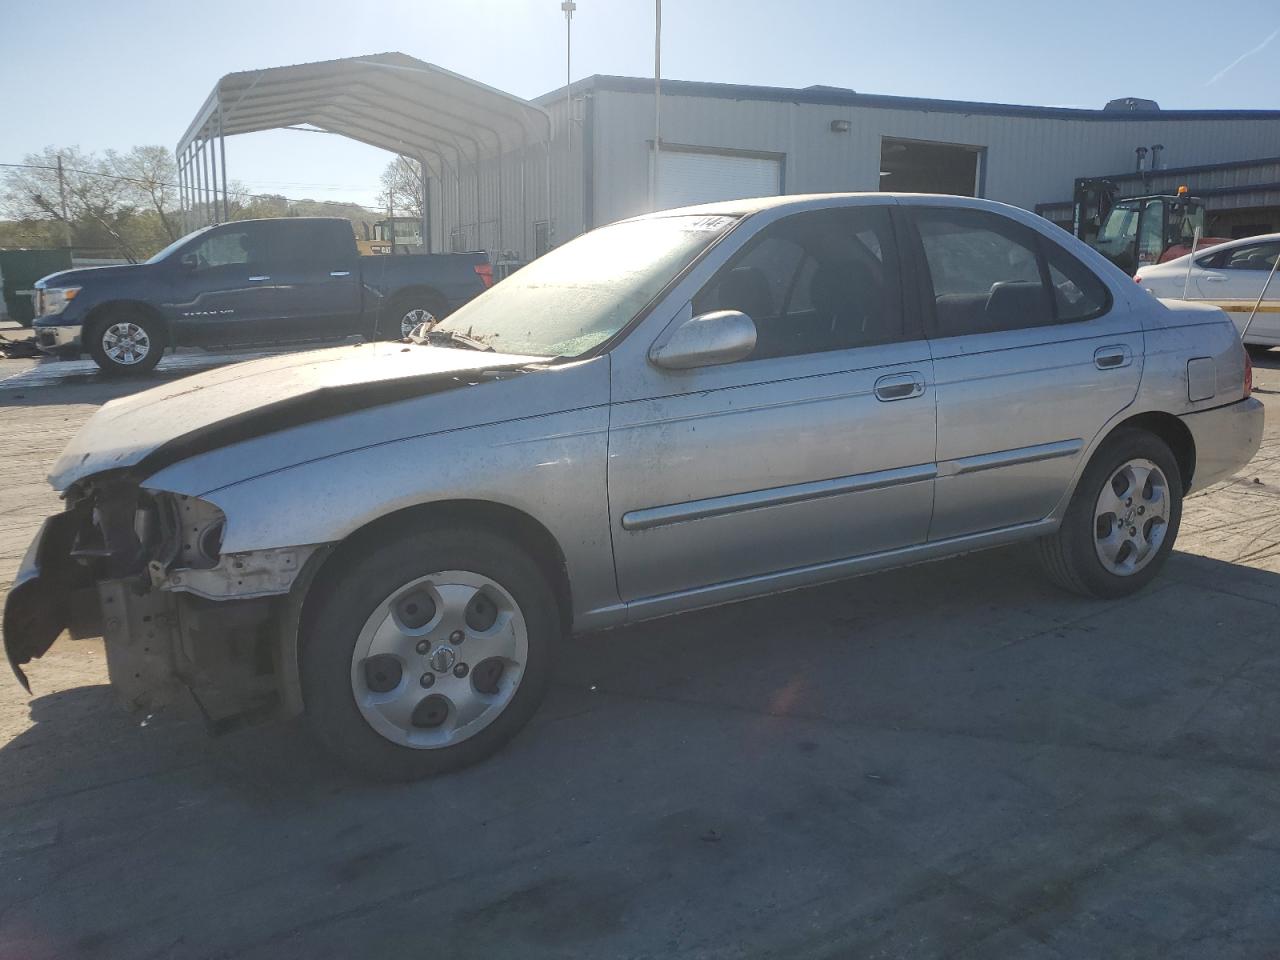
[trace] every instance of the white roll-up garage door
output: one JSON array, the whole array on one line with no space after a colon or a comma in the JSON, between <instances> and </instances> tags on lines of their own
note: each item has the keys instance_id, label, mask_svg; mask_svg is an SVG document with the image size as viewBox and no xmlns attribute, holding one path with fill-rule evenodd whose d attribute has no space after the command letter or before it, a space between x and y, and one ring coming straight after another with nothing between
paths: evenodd
<instances>
[{"instance_id":1,"label":"white roll-up garage door","mask_svg":"<svg viewBox=\"0 0 1280 960\"><path fill-rule=\"evenodd\" d=\"M781 168L779 159L697 152L665 150L659 154L658 210L699 203L750 197L778 195L781 191Z\"/></svg>"}]
</instances>

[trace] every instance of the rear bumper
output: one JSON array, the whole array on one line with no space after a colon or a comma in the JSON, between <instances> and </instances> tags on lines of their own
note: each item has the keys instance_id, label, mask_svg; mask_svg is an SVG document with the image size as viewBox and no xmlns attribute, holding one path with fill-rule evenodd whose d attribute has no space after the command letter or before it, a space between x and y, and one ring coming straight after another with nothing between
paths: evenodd
<instances>
[{"instance_id":1,"label":"rear bumper","mask_svg":"<svg viewBox=\"0 0 1280 960\"><path fill-rule=\"evenodd\" d=\"M1262 438L1264 426L1264 406L1257 398L1249 398L1225 406L1185 415L1180 418L1190 431L1194 440L1196 460L1190 492L1203 490L1214 483L1227 479L1244 467L1258 451Z\"/></svg>"}]
</instances>

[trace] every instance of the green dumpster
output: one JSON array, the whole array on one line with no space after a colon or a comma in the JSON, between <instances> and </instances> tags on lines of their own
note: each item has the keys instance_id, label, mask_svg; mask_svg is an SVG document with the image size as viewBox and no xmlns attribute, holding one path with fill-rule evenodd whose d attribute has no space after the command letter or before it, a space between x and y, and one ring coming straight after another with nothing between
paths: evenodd
<instances>
[{"instance_id":1,"label":"green dumpster","mask_svg":"<svg viewBox=\"0 0 1280 960\"><path fill-rule=\"evenodd\" d=\"M25 249L21 250L0 250L0 277L4 302L10 319L18 322L24 326L30 326L33 318L34 306L32 296L18 292L31 290L37 280L49 274L62 270L70 269L72 265L70 251L66 249Z\"/></svg>"}]
</instances>

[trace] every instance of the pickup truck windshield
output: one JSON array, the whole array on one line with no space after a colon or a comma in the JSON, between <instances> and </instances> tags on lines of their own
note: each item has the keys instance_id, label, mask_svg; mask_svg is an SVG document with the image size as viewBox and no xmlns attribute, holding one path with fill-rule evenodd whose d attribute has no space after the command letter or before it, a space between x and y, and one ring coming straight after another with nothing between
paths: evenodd
<instances>
[{"instance_id":1,"label":"pickup truck windshield","mask_svg":"<svg viewBox=\"0 0 1280 960\"><path fill-rule=\"evenodd\" d=\"M464 306L436 326L436 331L457 333L504 353L570 358L581 355L621 329L707 247L738 221L728 216L685 215L624 222L600 228L544 255Z\"/></svg>"},{"instance_id":2,"label":"pickup truck windshield","mask_svg":"<svg viewBox=\"0 0 1280 960\"><path fill-rule=\"evenodd\" d=\"M200 234L208 232L214 228L210 227L205 227L187 234L175 240L161 250L145 261L145 263L152 264L159 262L167 258L180 247L184 245Z\"/></svg>"}]
</instances>

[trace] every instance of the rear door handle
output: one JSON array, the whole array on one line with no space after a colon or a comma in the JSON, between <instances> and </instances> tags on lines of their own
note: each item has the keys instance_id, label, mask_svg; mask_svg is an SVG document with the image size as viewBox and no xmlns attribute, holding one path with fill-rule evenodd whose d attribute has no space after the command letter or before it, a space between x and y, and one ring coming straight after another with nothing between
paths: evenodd
<instances>
[{"instance_id":1,"label":"rear door handle","mask_svg":"<svg viewBox=\"0 0 1280 960\"><path fill-rule=\"evenodd\" d=\"M1224 282L1229 278L1219 274L1203 274L1200 279L1211 282Z\"/></svg>"},{"instance_id":2,"label":"rear door handle","mask_svg":"<svg viewBox=\"0 0 1280 960\"><path fill-rule=\"evenodd\" d=\"M349 271L330 271L329 276L334 278L349 277L352 273Z\"/></svg>"},{"instance_id":3,"label":"rear door handle","mask_svg":"<svg viewBox=\"0 0 1280 960\"><path fill-rule=\"evenodd\" d=\"M887 402L912 398L922 395L924 391L924 379L919 373L913 372L893 374L880 377L875 383L874 391L877 399Z\"/></svg>"},{"instance_id":4,"label":"rear door handle","mask_svg":"<svg viewBox=\"0 0 1280 960\"><path fill-rule=\"evenodd\" d=\"M1097 349L1094 354L1094 362L1096 367L1103 370L1123 368L1129 366L1132 361L1132 351L1125 345L1109 345Z\"/></svg>"},{"instance_id":5,"label":"rear door handle","mask_svg":"<svg viewBox=\"0 0 1280 960\"><path fill-rule=\"evenodd\" d=\"M258 282L270 280L270 276L263 275L261 276L251 276L248 278L249 282Z\"/></svg>"}]
</instances>

